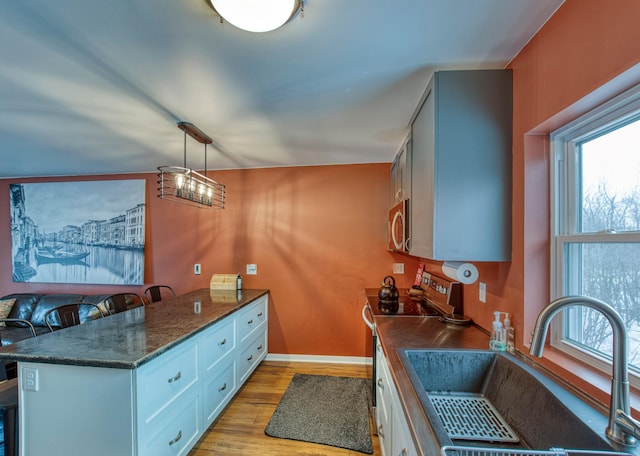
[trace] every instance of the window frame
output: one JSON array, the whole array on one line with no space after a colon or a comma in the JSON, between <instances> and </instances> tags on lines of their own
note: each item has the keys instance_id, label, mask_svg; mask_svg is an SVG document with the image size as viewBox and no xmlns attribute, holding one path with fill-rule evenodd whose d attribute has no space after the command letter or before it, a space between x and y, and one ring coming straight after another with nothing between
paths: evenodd
<instances>
[{"instance_id":1,"label":"window frame","mask_svg":"<svg viewBox=\"0 0 640 456\"><path fill-rule=\"evenodd\" d=\"M629 89L556 130L550 134L550 301L570 293L567 281L571 279L568 272L569 254L571 244L580 243L640 243L640 231L584 233L578 232L580 217L579 204L580 198L579 181L579 143L617 129L633 121L640 119L640 84ZM562 311L550 326L550 342L553 347L566 354L588 364L601 371L611 374L611 360L595 352L580 347L564 338L565 315ZM640 387L640 370L630 368L630 383L636 387Z\"/></svg>"}]
</instances>

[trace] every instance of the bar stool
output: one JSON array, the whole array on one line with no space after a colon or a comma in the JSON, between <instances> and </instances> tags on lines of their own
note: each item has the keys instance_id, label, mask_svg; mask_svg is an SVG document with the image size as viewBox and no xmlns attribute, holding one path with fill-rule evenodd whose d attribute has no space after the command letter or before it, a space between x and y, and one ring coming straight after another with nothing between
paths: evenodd
<instances>
[{"instance_id":1,"label":"bar stool","mask_svg":"<svg viewBox=\"0 0 640 456\"><path fill-rule=\"evenodd\" d=\"M18 422L17 418L18 406L18 379L14 378L0 383L0 412L2 416L4 424L4 456L18 456Z\"/></svg>"},{"instance_id":2,"label":"bar stool","mask_svg":"<svg viewBox=\"0 0 640 456\"><path fill-rule=\"evenodd\" d=\"M144 293L150 303L156 302L161 300L164 298L176 297L176 294L171 286L165 285L155 285L147 288Z\"/></svg>"}]
</instances>

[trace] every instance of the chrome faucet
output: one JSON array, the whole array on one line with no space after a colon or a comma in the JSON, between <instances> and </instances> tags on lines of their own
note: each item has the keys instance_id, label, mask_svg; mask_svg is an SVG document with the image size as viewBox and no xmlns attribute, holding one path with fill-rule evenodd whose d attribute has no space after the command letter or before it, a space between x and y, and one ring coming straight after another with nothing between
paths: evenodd
<instances>
[{"instance_id":1,"label":"chrome faucet","mask_svg":"<svg viewBox=\"0 0 640 456\"><path fill-rule=\"evenodd\" d=\"M530 354L541 358L550 320L559 312L567 307L579 305L591 308L598 311L606 317L612 327L613 337L613 367L608 425L605 432L608 438L618 443L626 445L635 445L636 437L640 438L640 423L630 416L628 369L627 359L628 341L626 326L618 312L608 304L593 298L581 296L569 296L554 300L542 310L537 319L530 343Z\"/></svg>"}]
</instances>

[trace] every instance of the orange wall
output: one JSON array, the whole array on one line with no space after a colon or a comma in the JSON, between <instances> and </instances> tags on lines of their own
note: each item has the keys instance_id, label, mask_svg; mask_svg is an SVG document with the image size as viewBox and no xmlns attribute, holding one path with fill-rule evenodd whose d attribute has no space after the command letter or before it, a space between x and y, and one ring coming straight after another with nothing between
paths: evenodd
<instances>
[{"instance_id":1,"label":"orange wall","mask_svg":"<svg viewBox=\"0 0 640 456\"><path fill-rule=\"evenodd\" d=\"M0 180L0 212L0 248L5 254L0 265L0 295L16 292L71 292L94 293L128 290L141 292L151 283L168 283L180 293L208 286L211 274L242 272L245 288L267 288L271 290L270 321L270 353L365 356L370 336L360 318L364 287L378 287L383 277L391 273L392 262L400 261L415 274L417 260L386 252L386 223L389 194L389 164L373 164L219 171L209 175L227 186L227 208L223 210L204 210L160 200L155 196L156 176L152 174L53 179ZM147 247L145 251L145 287L125 287L95 285L12 283L8 185L12 182L119 179L147 179ZM247 263L257 263L258 274L250 277L243 273ZM202 263L202 276L193 275L193 263ZM401 275L399 285L407 285Z\"/></svg>"}]
</instances>

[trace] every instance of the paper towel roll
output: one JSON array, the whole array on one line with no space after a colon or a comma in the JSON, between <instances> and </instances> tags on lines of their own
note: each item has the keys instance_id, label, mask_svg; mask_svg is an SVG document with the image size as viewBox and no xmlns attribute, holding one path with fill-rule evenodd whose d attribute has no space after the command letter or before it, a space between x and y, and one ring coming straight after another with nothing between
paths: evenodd
<instances>
[{"instance_id":1,"label":"paper towel roll","mask_svg":"<svg viewBox=\"0 0 640 456\"><path fill-rule=\"evenodd\" d=\"M443 273L448 277L464 284L472 284L477 280L479 276L477 268L472 263L456 262L443 262L442 269Z\"/></svg>"}]
</instances>

